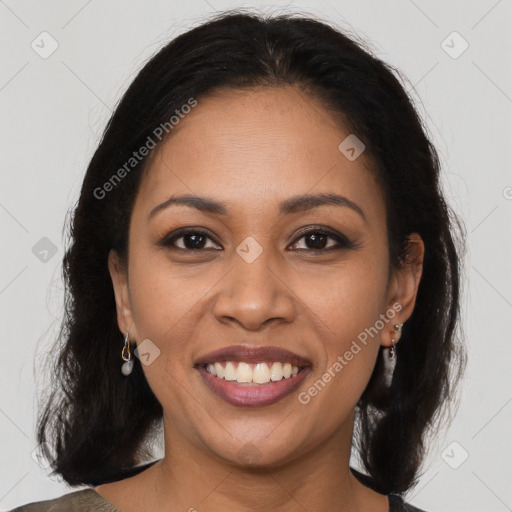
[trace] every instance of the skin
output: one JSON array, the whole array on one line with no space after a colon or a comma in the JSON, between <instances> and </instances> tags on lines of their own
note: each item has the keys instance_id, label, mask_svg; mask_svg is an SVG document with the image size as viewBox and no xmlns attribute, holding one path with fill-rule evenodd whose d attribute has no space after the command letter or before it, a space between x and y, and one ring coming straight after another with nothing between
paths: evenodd
<instances>
[{"instance_id":1,"label":"skin","mask_svg":"<svg viewBox=\"0 0 512 512\"><path fill-rule=\"evenodd\" d=\"M405 323L412 313L421 276L424 248L421 238L413 233L408 265L388 274L388 247L384 198L364 155L350 162L337 147L350 132L337 123L317 100L299 89L288 87L221 91L203 98L152 157L135 202L129 231L129 261L126 266L112 251L108 263L115 291L119 329L137 343L149 338L160 350L160 355L143 370L164 411L165 456L162 461L133 478L96 487L96 491L122 511L264 511L388 511L388 498L365 487L350 473L349 462L356 404L371 377L380 345L389 346L400 337L393 329L393 323ZM291 350L312 360L312 372L298 390L274 405L249 409L230 406L210 391L193 365L197 357L213 350L237 344L252 346L273 345ZM364 330L396 304L403 307L308 404L299 403L298 394L310 388ZM348 198L364 210L365 220L351 208L329 205L287 215L279 214L280 201L305 194L336 193ZM184 194L203 196L227 203L228 216L206 213L187 206L170 206L148 219L150 212L171 196ZM354 241L358 246L319 254L310 236L297 236L301 227L325 227ZM177 249L157 245L165 236L184 226L206 230L212 233L198 252L187 237L174 240ZM262 254L249 264L235 250L250 235L262 247ZM252 464L244 464L237 452L251 444L260 457ZM336 239L327 238L327 247L338 246Z\"/></svg>"}]
</instances>

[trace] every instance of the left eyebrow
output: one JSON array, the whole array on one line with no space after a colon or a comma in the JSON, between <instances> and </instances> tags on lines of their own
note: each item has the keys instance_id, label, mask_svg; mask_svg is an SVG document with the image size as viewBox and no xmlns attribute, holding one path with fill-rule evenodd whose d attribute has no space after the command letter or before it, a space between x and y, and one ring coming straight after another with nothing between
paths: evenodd
<instances>
[{"instance_id":1,"label":"left eyebrow","mask_svg":"<svg viewBox=\"0 0 512 512\"><path fill-rule=\"evenodd\" d=\"M281 203L280 208L280 212L283 214L290 214L307 211L320 206L329 205L344 207L348 207L356 212L367 222L366 215L361 207L347 197L331 193L322 193L324 194L312 195L294 196Z\"/></svg>"}]
</instances>

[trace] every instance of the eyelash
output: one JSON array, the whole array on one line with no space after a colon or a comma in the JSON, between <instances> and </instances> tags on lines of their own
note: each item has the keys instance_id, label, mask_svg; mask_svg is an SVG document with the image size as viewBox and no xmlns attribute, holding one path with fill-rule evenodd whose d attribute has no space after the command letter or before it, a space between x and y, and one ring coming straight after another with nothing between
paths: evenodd
<instances>
[{"instance_id":1,"label":"eyelash","mask_svg":"<svg viewBox=\"0 0 512 512\"><path fill-rule=\"evenodd\" d=\"M352 242L345 236L331 231L324 228L315 228L313 227L298 234L298 236L291 245L295 245L300 240L312 234L319 234L334 239L338 245L324 249L297 249L295 250L311 252L317 254L322 254L343 249L353 249L358 248L356 244ZM191 234L201 235L210 239L216 244L220 245L209 232L199 229L194 229L186 228L186 229L166 235L158 245L168 248L181 251L194 252L201 252L211 250L211 248L204 249L191 249L176 247L172 244L177 240Z\"/></svg>"}]
</instances>

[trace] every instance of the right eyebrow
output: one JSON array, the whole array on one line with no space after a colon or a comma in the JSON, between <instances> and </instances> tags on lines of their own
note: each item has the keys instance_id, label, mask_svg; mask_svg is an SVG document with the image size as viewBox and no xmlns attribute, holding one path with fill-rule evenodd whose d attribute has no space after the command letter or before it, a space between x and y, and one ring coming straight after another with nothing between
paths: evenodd
<instances>
[{"instance_id":1,"label":"right eyebrow","mask_svg":"<svg viewBox=\"0 0 512 512\"><path fill-rule=\"evenodd\" d=\"M167 208L172 205L182 205L192 207L204 212L209 213L226 216L228 215L227 208L225 204L208 198L191 195L184 195L182 196L174 196L152 209L149 215L149 219L150 219L159 212Z\"/></svg>"}]
</instances>

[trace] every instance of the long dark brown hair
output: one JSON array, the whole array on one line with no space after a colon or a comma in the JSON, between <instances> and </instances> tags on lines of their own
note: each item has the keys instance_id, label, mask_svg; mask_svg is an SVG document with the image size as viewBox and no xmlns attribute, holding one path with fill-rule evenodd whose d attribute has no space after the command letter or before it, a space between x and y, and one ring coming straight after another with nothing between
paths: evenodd
<instances>
[{"instance_id":1,"label":"long dark brown hair","mask_svg":"<svg viewBox=\"0 0 512 512\"><path fill-rule=\"evenodd\" d=\"M447 406L453 402L455 388L465 363L465 354L458 335L461 263L464 247L463 226L444 200L439 180L440 166L437 153L396 71L342 31L322 21L295 14L268 16L229 10L168 42L140 71L120 101L89 164L78 201L70 223L69 244L62 264L66 287L65 316L57 343L54 367L54 387L38 416L38 441L48 443L57 454L51 468L71 485L97 484L120 479L126 470L146 460L145 442L162 420L162 408L151 390L137 358L130 379L120 375L122 336L118 329L113 288L106 261L111 248L126 259L128 230L133 204L148 160L146 156L115 183L112 178L144 144L159 125L165 125L181 106L217 88L237 88L293 84L321 99L329 113L342 115L347 127L364 143L386 203L391 268L398 268L405 260L408 234L419 233L425 244L423 271L413 314L407 322L397 349L397 366L390 391L383 394L379 388L382 351L368 385L357 406L355 440L363 466L381 493L403 493L416 484L425 452L427 433L433 432Z\"/></svg>"}]
</instances>

